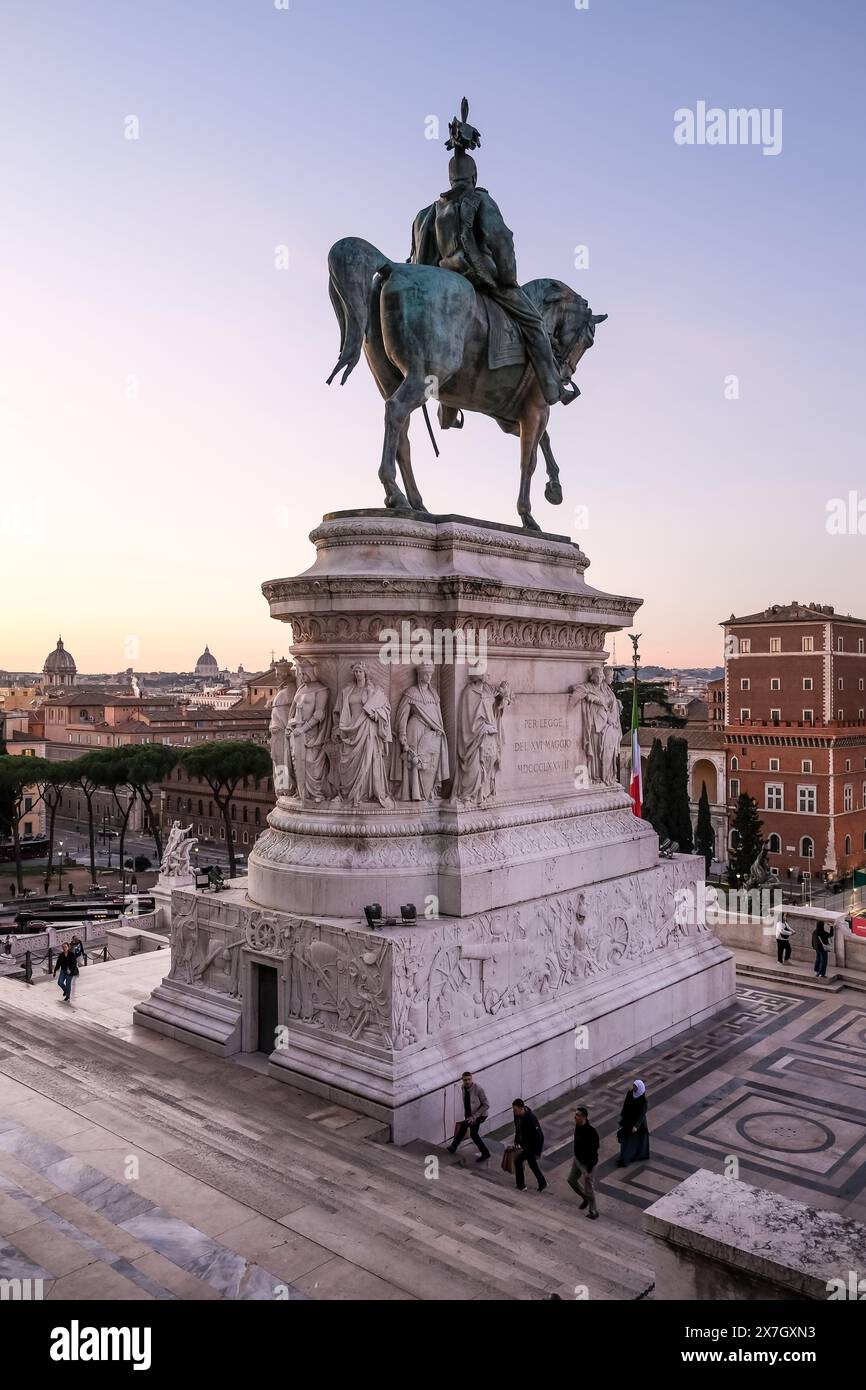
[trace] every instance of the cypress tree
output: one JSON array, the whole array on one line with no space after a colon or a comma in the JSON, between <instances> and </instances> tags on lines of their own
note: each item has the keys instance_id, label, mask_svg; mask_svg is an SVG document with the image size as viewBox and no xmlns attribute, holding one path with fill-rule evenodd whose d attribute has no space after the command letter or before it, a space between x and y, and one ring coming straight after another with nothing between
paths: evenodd
<instances>
[{"instance_id":1,"label":"cypress tree","mask_svg":"<svg viewBox=\"0 0 866 1390\"><path fill-rule=\"evenodd\" d=\"M705 860L705 873L709 873L714 854L715 844L715 835L712 825L707 789L705 780L702 785L698 808L695 842L695 851L703 856Z\"/></svg>"},{"instance_id":2,"label":"cypress tree","mask_svg":"<svg viewBox=\"0 0 866 1390\"><path fill-rule=\"evenodd\" d=\"M763 844L763 825L759 815L756 801L745 792L739 796L733 824L733 848L730 861L731 874L735 884L744 882L752 865L762 850Z\"/></svg>"},{"instance_id":3,"label":"cypress tree","mask_svg":"<svg viewBox=\"0 0 866 1390\"><path fill-rule=\"evenodd\" d=\"M654 739L647 764L643 793L642 818L650 822L661 840L671 838L668 824L667 805L667 763L665 751L659 739Z\"/></svg>"},{"instance_id":4,"label":"cypress tree","mask_svg":"<svg viewBox=\"0 0 866 1390\"><path fill-rule=\"evenodd\" d=\"M691 853L693 848L693 835L689 797L688 743L684 738L670 736L667 741L666 758L666 816L670 838L677 843L680 853Z\"/></svg>"}]
</instances>

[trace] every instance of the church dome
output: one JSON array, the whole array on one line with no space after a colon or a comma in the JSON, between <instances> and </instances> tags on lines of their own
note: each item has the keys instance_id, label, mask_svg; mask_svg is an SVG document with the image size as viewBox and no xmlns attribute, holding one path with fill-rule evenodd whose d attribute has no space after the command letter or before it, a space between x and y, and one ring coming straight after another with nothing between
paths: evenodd
<instances>
[{"instance_id":1,"label":"church dome","mask_svg":"<svg viewBox=\"0 0 866 1390\"><path fill-rule=\"evenodd\" d=\"M43 675L47 684L54 685L74 684L77 671L75 660L65 648L61 637L59 637L56 648L46 657L43 668Z\"/></svg>"},{"instance_id":2,"label":"church dome","mask_svg":"<svg viewBox=\"0 0 866 1390\"><path fill-rule=\"evenodd\" d=\"M210 677L219 675L219 667L217 661L206 644L204 652L198 659L195 666L195 675L201 677Z\"/></svg>"}]
</instances>

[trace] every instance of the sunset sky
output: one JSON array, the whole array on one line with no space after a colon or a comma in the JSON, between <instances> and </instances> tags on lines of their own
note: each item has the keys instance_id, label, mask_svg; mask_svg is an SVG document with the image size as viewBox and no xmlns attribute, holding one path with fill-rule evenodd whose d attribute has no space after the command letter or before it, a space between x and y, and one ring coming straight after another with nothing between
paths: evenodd
<instances>
[{"instance_id":1,"label":"sunset sky","mask_svg":"<svg viewBox=\"0 0 866 1390\"><path fill-rule=\"evenodd\" d=\"M327 510L380 505L381 401L363 360L345 387L324 385L339 353L339 332L327 295L327 249L342 235L364 236L397 261L408 256L412 217L447 185L447 124L465 93L482 136L478 174L514 232L520 278L560 277L610 316L578 371L582 400L550 418L566 501L554 509L536 484L534 514L545 529L573 534L590 557L592 585L646 599L637 621L646 662L708 666L721 660L720 619L778 602L815 600L866 616L866 535L828 535L827 504L854 491L864 502L864 54L866 6L859 0L597 0L579 11L572 0L482 0L455 8L403 0L291 0L287 11L270 0L4 0L0 11L2 170L0 369L0 559L3 577L0 668L38 668L61 631L81 670L189 669L207 641L221 664L259 669L289 635L270 619L259 585L312 563L308 534ZM428 508L516 523L517 443L480 415L444 438L435 461L419 414L413 426L416 471ZM782 109L783 150L772 158L757 147L675 144L674 112L697 105ZM575 247L586 244L590 267L575 268ZM739 400L726 399L726 377L739 378ZM439 117L439 139L425 138L429 116ZM289 268L274 266L284 244Z\"/></svg>"}]
</instances>

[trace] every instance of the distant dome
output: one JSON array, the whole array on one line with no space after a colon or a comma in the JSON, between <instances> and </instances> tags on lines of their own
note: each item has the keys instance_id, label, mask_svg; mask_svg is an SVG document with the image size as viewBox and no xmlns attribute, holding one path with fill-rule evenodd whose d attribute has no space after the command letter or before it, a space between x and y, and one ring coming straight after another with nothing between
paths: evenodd
<instances>
[{"instance_id":1,"label":"distant dome","mask_svg":"<svg viewBox=\"0 0 866 1390\"><path fill-rule=\"evenodd\" d=\"M46 657L43 668L44 684L51 686L64 686L74 684L77 672L76 664L73 657L65 648L61 637L59 637L56 648Z\"/></svg>"},{"instance_id":2,"label":"distant dome","mask_svg":"<svg viewBox=\"0 0 866 1390\"><path fill-rule=\"evenodd\" d=\"M219 674L219 669L218 662L211 653L207 645L202 655L198 658L195 668L195 675L199 677L211 677Z\"/></svg>"}]
</instances>

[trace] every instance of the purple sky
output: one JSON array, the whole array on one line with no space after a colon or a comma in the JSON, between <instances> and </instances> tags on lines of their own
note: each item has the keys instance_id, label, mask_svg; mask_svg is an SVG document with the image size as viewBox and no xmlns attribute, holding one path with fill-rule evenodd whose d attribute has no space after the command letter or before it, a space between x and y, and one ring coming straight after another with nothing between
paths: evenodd
<instances>
[{"instance_id":1,"label":"purple sky","mask_svg":"<svg viewBox=\"0 0 866 1390\"><path fill-rule=\"evenodd\" d=\"M380 505L381 402L363 362L344 389L323 384L338 355L338 330L327 296L326 251L341 235L362 235L397 260L408 254L411 218L446 185L445 129L465 92L483 139L478 170L514 232L521 278L561 277L611 316L578 371L582 400L550 421L566 502L552 509L536 487L535 515L545 528L573 534L590 556L595 586L646 598L637 621L647 662L711 665L721 658L720 618L797 597L864 614L866 536L827 534L827 502L853 491L866 503L863 451L863 60L866 8L859 0L592 0L583 12L570 0L484 0L450 11L404 0L292 0L287 12L268 0L69 0L61 5L5 0L0 11L3 325L0 329L0 548L4 580L0 667L38 667L61 630L81 669L188 668L208 641L221 663L260 668L288 636L269 619L259 584L310 564L309 531L329 509ZM517 443L477 415L433 457L419 416L413 430L417 473L428 507L515 522ZM782 108L783 151L769 158L756 146L677 146L673 113L696 106ZM574 247L589 246L589 269L574 268ZM424 138L428 116L439 116L440 139ZM139 139L124 139L126 117L139 119ZM739 400L725 399L727 376L739 378ZM279 245L289 246L289 269L273 266ZM588 509L588 528L575 530L578 507Z\"/></svg>"}]
</instances>

